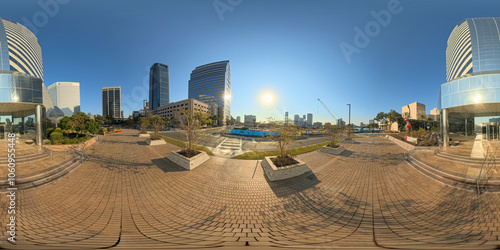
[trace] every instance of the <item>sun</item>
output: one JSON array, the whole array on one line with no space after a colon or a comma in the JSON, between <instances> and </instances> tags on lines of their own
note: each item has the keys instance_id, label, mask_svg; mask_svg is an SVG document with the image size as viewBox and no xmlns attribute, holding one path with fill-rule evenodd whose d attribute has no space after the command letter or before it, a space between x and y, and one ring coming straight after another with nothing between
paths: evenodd
<instances>
[{"instance_id":1,"label":"sun","mask_svg":"<svg viewBox=\"0 0 500 250\"><path fill-rule=\"evenodd\" d=\"M264 101L267 103L270 103L271 102L273 98L270 94L266 94L264 97Z\"/></svg>"}]
</instances>

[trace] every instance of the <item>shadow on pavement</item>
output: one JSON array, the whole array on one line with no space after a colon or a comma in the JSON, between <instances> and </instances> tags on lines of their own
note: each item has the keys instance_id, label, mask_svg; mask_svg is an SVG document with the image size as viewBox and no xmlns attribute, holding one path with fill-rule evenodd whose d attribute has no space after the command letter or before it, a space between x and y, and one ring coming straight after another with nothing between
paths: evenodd
<instances>
[{"instance_id":1,"label":"shadow on pavement","mask_svg":"<svg viewBox=\"0 0 500 250\"><path fill-rule=\"evenodd\" d=\"M154 165L155 165L164 172L166 173L169 172L174 172L189 171L179 166L167 158L166 157L164 158L152 159L153 166Z\"/></svg>"}]
</instances>

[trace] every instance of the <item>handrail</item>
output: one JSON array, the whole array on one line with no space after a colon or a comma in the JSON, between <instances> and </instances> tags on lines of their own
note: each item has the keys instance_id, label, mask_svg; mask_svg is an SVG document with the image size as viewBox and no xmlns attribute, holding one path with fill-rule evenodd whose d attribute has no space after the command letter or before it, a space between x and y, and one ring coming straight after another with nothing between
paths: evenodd
<instances>
[{"instance_id":1,"label":"handrail","mask_svg":"<svg viewBox=\"0 0 500 250\"><path fill-rule=\"evenodd\" d=\"M485 164L489 156L489 149L490 147L488 146L484 161L483 162L477 179L476 180L477 191L478 195L480 194L479 183L482 172Z\"/></svg>"}]
</instances>

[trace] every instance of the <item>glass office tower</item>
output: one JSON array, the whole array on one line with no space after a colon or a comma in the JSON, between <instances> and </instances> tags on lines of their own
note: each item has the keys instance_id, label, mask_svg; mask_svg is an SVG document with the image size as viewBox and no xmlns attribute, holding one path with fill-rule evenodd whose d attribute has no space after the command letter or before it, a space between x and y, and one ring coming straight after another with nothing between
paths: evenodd
<instances>
[{"instance_id":1,"label":"glass office tower","mask_svg":"<svg viewBox=\"0 0 500 250\"><path fill-rule=\"evenodd\" d=\"M102 115L105 117L110 116L113 118L122 118L121 111L121 87L117 86L119 87L106 87L102 88Z\"/></svg>"},{"instance_id":2,"label":"glass office tower","mask_svg":"<svg viewBox=\"0 0 500 250\"><path fill-rule=\"evenodd\" d=\"M439 101L438 105L441 111L442 130L444 141L448 141L449 137L471 136L470 140L477 134L482 132L481 123L490 123L491 118L500 116L500 18L495 17L487 18L470 18L463 21L454 28L449 38L446 52L447 70L447 82L441 85ZM495 138L500 139L498 132L500 127L492 122L493 133Z\"/></svg>"},{"instance_id":3,"label":"glass office tower","mask_svg":"<svg viewBox=\"0 0 500 250\"><path fill-rule=\"evenodd\" d=\"M166 65L159 63L155 63L150 69L149 94L149 101L150 107L149 105L150 110L154 110L163 105L169 104L169 69L168 65Z\"/></svg>"},{"instance_id":4,"label":"glass office tower","mask_svg":"<svg viewBox=\"0 0 500 250\"><path fill-rule=\"evenodd\" d=\"M43 90L44 86L43 81L43 68L41 47L36 36L28 29L22 25L5 19L0 19L0 140L6 139L7 133L15 133L18 138L25 139L35 139L37 145L41 146L44 132L44 128L45 112Z\"/></svg>"},{"instance_id":5,"label":"glass office tower","mask_svg":"<svg viewBox=\"0 0 500 250\"><path fill-rule=\"evenodd\" d=\"M199 66L192 71L189 83L188 97L193 98L198 100L203 99L204 96L214 96L218 107L219 124L225 124L227 118L231 117L230 111L231 101L231 77L229 61L221 61Z\"/></svg>"}]
</instances>

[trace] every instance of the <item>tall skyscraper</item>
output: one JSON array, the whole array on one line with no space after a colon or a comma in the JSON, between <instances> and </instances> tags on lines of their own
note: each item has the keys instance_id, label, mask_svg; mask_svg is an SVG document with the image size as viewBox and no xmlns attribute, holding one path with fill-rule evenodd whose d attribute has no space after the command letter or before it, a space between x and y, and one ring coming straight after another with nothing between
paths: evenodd
<instances>
[{"instance_id":1,"label":"tall skyscraper","mask_svg":"<svg viewBox=\"0 0 500 250\"><path fill-rule=\"evenodd\" d=\"M80 112L80 83L76 82L56 82L48 87L48 92L54 105L58 107L64 114L66 116L70 116L76 113Z\"/></svg>"},{"instance_id":2,"label":"tall skyscraper","mask_svg":"<svg viewBox=\"0 0 500 250\"><path fill-rule=\"evenodd\" d=\"M150 69L149 94L149 102L150 104L149 109L154 110L161 106L169 104L169 69L168 65L166 65L159 63L154 63Z\"/></svg>"},{"instance_id":3,"label":"tall skyscraper","mask_svg":"<svg viewBox=\"0 0 500 250\"><path fill-rule=\"evenodd\" d=\"M312 113L308 113L307 116L307 120L306 122L307 126L312 126L313 124L313 115Z\"/></svg>"},{"instance_id":4,"label":"tall skyscraper","mask_svg":"<svg viewBox=\"0 0 500 250\"><path fill-rule=\"evenodd\" d=\"M119 87L106 87L102 88L102 108L103 110L102 115L105 117L110 116L114 118L122 118L121 115L121 87L117 86Z\"/></svg>"},{"instance_id":5,"label":"tall skyscraper","mask_svg":"<svg viewBox=\"0 0 500 250\"><path fill-rule=\"evenodd\" d=\"M474 131L474 127L484 127L479 131L491 131L486 134L496 137L497 125L477 123L481 119L474 119L477 117L496 116L500 115L500 17L482 17L480 18L468 18L459 23L450 34L447 45L446 54L446 76L447 82L441 85L438 106L441 114L440 118L443 138L443 142L449 142L449 132L460 133L467 135ZM448 143L442 145L447 147Z\"/></svg>"},{"instance_id":6,"label":"tall skyscraper","mask_svg":"<svg viewBox=\"0 0 500 250\"><path fill-rule=\"evenodd\" d=\"M447 74L447 81L451 81L462 76L475 72L483 72L500 69L500 42L499 35L500 17L490 18L467 18L454 28L448 40L448 44L446 52Z\"/></svg>"},{"instance_id":7,"label":"tall skyscraper","mask_svg":"<svg viewBox=\"0 0 500 250\"><path fill-rule=\"evenodd\" d=\"M229 61L223 61L219 62L216 62L200 66L193 70L189 82L188 98L193 98L198 100L203 99L203 96L213 96L219 109L218 113L220 124L225 124L227 118L231 118L230 110L231 102L231 78Z\"/></svg>"},{"instance_id":8,"label":"tall skyscraper","mask_svg":"<svg viewBox=\"0 0 500 250\"><path fill-rule=\"evenodd\" d=\"M42 52L40 44L36 36L28 29L21 24L4 19L0 19L0 104L0 119L7 123L0 123L0 140L6 139L6 133L14 133L21 138L26 139L36 139L36 144L42 146L42 138L45 133L43 120L45 121L44 111L47 107L44 101L44 90L46 90L43 80L43 69ZM50 103L50 98L46 96L47 103ZM25 123L32 120L34 124ZM32 130L31 133L27 130Z\"/></svg>"}]
</instances>

